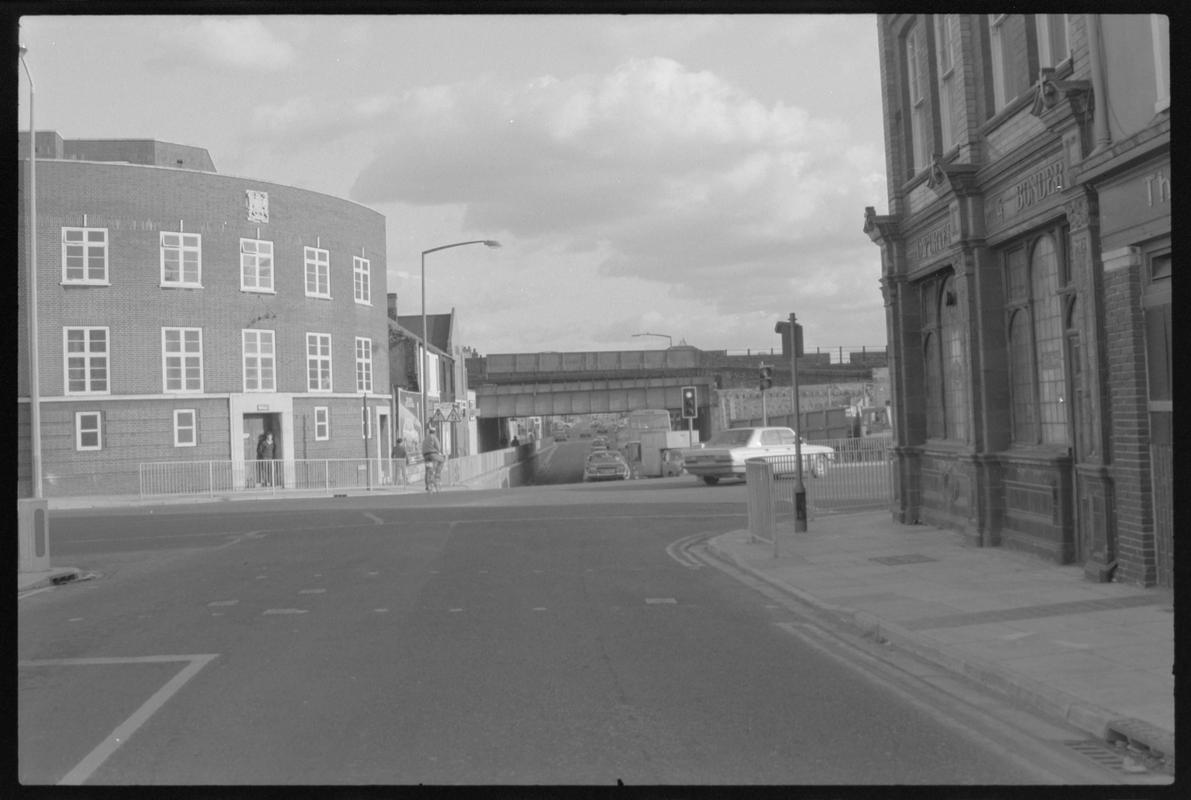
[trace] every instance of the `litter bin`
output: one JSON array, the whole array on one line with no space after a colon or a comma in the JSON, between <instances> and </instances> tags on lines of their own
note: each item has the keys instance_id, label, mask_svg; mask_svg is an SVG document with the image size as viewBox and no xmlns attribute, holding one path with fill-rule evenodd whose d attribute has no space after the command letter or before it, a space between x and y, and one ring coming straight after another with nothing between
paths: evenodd
<instances>
[{"instance_id":1,"label":"litter bin","mask_svg":"<svg viewBox=\"0 0 1191 800\"><path fill-rule=\"evenodd\" d=\"M18 500L19 572L37 572L50 570L48 511L48 504L45 499L23 498Z\"/></svg>"}]
</instances>

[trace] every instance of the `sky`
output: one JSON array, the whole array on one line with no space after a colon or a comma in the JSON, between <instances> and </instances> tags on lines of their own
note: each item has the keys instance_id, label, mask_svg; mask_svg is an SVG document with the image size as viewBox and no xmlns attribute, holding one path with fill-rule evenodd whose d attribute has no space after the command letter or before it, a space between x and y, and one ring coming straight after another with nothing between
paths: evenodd
<instances>
[{"instance_id":1,"label":"sky","mask_svg":"<svg viewBox=\"0 0 1191 800\"><path fill-rule=\"evenodd\" d=\"M808 349L886 345L879 248L862 232L865 206L887 211L876 22L874 14L566 15L26 16L19 31L36 89L36 127L68 138L152 139L207 148L218 172L309 189L356 201L386 216L388 292L397 292L399 314L421 314L421 251L463 240L496 239L502 247L462 246L426 256L427 313L456 312L456 342L485 354L548 351L662 349L672 343L733 352L781 347L773 324L796 313ZM19 126L28 125L26 80L21 72Z\"/></svg>"}]
</instances>

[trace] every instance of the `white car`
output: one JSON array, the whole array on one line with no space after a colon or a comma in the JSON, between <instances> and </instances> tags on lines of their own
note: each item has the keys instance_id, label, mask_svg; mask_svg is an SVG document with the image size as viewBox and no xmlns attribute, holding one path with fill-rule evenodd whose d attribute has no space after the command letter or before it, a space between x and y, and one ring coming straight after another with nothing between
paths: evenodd
<instances>
[{"instance_id":1,"label":"white car","mask_svg":"<svg viewBox=\"0 0 1191 800\"><path fill-rule=\"evenodd\" d=\"M749 427L727 429L716 434L699 449L690 449L685 452L683 466L686 472L700 477L707 485L714 485L722 478L744 478L746 473L746 459L765 456L796 456L796 433L788 427ZM835 457L834 449L820 445L809 445L803 439L801 445L803 470L817 477L822 476Z\"/></svg>"}]
</instances>

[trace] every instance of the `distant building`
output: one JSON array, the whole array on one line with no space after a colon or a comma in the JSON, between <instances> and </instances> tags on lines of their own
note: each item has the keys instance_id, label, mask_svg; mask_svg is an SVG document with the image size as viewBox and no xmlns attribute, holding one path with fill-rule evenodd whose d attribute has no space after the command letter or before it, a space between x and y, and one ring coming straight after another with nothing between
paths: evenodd
<instances>
[{"instance_id":1,"label":"distant building","mask_svg":"<svg viewBox=\"0 0 1191 800\"><path fill-rule=\"evenodd\" d=\"M357 458L389 452L390 414L386 319L386 245L384 217L353 202L302 189L218 174L205 149L146 140L63 140L54 132L37 132L36 183L38 335L43 488L45 496L138 493L140 464L162 461L243 461L256 459L256 440L266 431L274 433L276 459ZM21 160L18 239L18 497L32 494L25 269L28 256L27 169Z\"/></svg>"},{"instance_id":2,"label":"distant building","mask_svg":"<svg viewBox=\"0 0 1191 800\"><path fill-rule=\"evenodd\" d=\"M895 440L897 446L896 519L954 528L975 543L1020 548L1061 562L1082 564L1090 579L1173 585L1172 508L1170 45L1167 17L1148 14L886 14L878 18L890 214L867 210L865 230L881 249L890 347Z\"/></svg>"}]
</instances>

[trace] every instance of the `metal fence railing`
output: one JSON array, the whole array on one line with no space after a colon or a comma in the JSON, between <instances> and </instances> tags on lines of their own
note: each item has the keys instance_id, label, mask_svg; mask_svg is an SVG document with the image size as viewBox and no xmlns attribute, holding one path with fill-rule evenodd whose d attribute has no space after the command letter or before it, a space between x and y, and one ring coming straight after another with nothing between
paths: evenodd
<instances>
[{"instance_id":1,"label":"metal fence railing","mask_svg":"<svg viewBox=\"0 0 1191 800\"><path fill-rule=\"evenodd\" d=\"M774 556L778 557L778 546L776 532L776 518L772 467L765 458L749 458L745 463L747 492L748 526L751 541L770 543L774 546Z\"/></svg>"},{"instance_id":2,"label":"metal fence railing","mask_svg":"<svg viewBox=\"0 0 1191 800\"><path fill-rule=\"evenodd\" d=\"M816 440L807 444L828 446L835 452L828 457L824 469L817 476L807 469L808 455L804 452L803 484L806 495L807 513L888 508L893 498L893 483L892 440L887 438L854 438L850 439ZM763 456L770 466L775 502L794 506L797 459L792 455Z\"/></svg>"},{"instance_id":3,"label":"metal fence railing","mask_svg":"<svg viewBox=\"0 0 1191 800\"><path fill-rule=\"evenodd\" d=\"M330 492L341 489L377 489L421 481L423 477L421 460L404 466L390 458L354 459L295 459L230 461L226 460L179 462L149 462L139 464L139 483L141 496L196 495L210 495L242 492L275 493L287 490L320 490ZM442 486L454 485L452 477L457 471L446 468L442 474Z\"/></svg>"}]
</instances>

